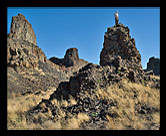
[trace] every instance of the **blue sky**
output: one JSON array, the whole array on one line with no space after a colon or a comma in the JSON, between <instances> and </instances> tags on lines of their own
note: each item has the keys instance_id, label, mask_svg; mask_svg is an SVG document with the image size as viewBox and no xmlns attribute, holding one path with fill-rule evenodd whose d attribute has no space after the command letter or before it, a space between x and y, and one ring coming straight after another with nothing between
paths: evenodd
<instances>
[{"instance_id":1,"label":"blue sky","mask_svg":"<svg viewBox=\"0 0 166 136\"><path fill-rule=\"evenodd\" d=\"M79 57L87 61L95 64L99 64L100 57L100 53L103 47L104 35L108 27L114 27L114 14L117 9L119 13L119 22L129 27L131 37L136 39L136 46L139 51L141 55L142 63L143 68L146 68L149 58L153 56L159 58L160 58L160 8L123 8L113 7L101 8L73 8L69 7L67 8L63 7L59 8L20 8L22 7L16 8L9 7L7 11L7 33L10 33L10 28L12 16L15 16L21 13L25 16L27 20L31 23L33 28L36 35L37 41L38 46L43 50L48 59L54 56L61 58L63 58L67 49L73 47L78 48Z\"/></svg>"}]
</instances>

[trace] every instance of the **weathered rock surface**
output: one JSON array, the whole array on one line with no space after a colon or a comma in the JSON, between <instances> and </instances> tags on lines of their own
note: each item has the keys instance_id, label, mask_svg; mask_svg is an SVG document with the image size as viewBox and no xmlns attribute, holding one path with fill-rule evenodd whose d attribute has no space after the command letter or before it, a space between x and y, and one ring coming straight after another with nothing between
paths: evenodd
<instances>
[{"instance_id":1,"label":"weathered rock surface","mask_svg":"<svg viewBox=\"0 0 166 136\"><path fill-rule=\"evenodd\" d=\"M18 15L13 17L12 20L10 32L8 35L7 40L7 62L8 66L17 67L37 67L38 65L39 60L43 62L46 62L46 57L44 53L37 45L36 41L36 37L31 25L22 14L18 14Z\"/></svg>"},{"instance_id":2,"label":"weathered rock surface","mask_svg":"<svg viewBox=\"0 0 166 136\"><path fill-rule=\"evenodd\" d=\"M133 71L137 74L138 74L143 72L141 64L141 56L139 52L136 47L135 43L135 39L130 37L130 31L128 27L126 27L122 24L118 24L117 26L111 27L108 28L106 34L105 32L103 48L100 54L100 65L104 66L107 65L116 67L117 70L122 67L128 70L129 71Z\"/></svg>"},{"instance_id":3,"label":"weathered rock surface","mask_svg":"<svg viewBox=\"0 0 166 136\"><path fill-rule=\"evenodd\" d=\"M68 67L72 67L72 66L81 68L81 67L85 66L88 62L84 60L80 59L79 60L78 49L76 48L71 48L67 49L66 53L63 59L58 59L60 58L54 57L50 58L49 60L58 65Z\"/></svg>"},{"instance_id":4,"label":"weathered rock surface","mask_svg":"<svg viewBox=\"0 0 166 136\"><path fill-rule=\"evenodd\" d=\"M154 57L150 57L152 58L149 58L149 62L147 64L147 71L153 70L154 74L156 75L160 75L160 59Z\"/></svg>"},{"instance_id":5,"label":"weathered rock surface","mask_svg":"<svg viewBox=\"0 0 166 136\"><path fill-rule=\"evenodd\" d=\"M37 89L46 90L51 87L58 87L58 85L61 81L65 81L69 79L68 78L65 72L61 71L61 69L53 63L47 59L44 53L37 45L36 41L36 37L31 25L27 20L22 14L18 14L18 15L13 17L12 20L10 32L8 35L7 40L7 55L8 77L8 89L9 95L12 91L20 93L25 93L30 91L34 93Z\"/></svg>"},{"instance_id":6,"label":"weathered rock surface","mask_svg":"<svg viewBox=\"0 0 166 136\"><path fill-rule=\"evenodd\" d=\"M12 19L12 21L10 31L9 37L15 40L26 41L30 42L31 43L36 45L37 44L36 40L36 36L33 29L32 30L32 26L29 22L24 16L25 15L19 14L17 16L13 16Z\"/></svg>"},{"instance_id":7,"label":"weathered rock surface","mask_svg":"<svg viewBox=\"0 0 166 136\"><path fill-rule=\"evenodd\" d=\"M61 82L58 87L54 92L54 93L50 95L49 99L44 99L36 106L28 112L27 117L30 122L41 123L41 124L45 122L44 118L38 119L34 117L40 114L47 114L47 113L51 114L53 118L58 120L59 113L63 111L66 120L70 119L70 115L74 116L80 113L84 113L90 117L90 119L80 125L80 129L99 129L97 130L107 129L106 125L109 121L107 117L108 116L113 119L119 118L119 115L111 109L116 108L118 109L118 102L111 99L100 98L97 94L98 89L100 89L104 92L109 85L119 82L124 78L128 76L125 76L126 72L116 73L116 68L108 66L101 66L93 64L88 64L80 70L75 76L70 77L70 81ZM153 120L153 118L151 118L151 114L159 112L158 108L151 107L142 103L140 103L135 105L136 114L145 118ZM77 102L73 105L66 105L57 106L53 101L58 100L60 102L66 100L69 104L71 95ZM152 125L148 124L146 129L159 129L160 125L158 124ZM133 99L137 99L137 94L136 91L133 95ZM129 126L128 130L129 129L133 129L133 126ZM124 86L119 85L119 88Z\"/></svg>"},{"instance_id":8,"label":"weathered rock surface","mask_svg":"<svg viewBox=\"0 0 166 136\"><path fill-rule=\"evenodd\" d=\"M26 68L33 67L37 67L38 65L39 60L43 62L46 62L46 57L42 50L36 45L27 41L21 41L14 39L8 38L7 41L7 62L8 66L17 67L28 67Z\"/></svg>"},{"instance_id":9,"label":"weathered rock surface","mask_svg":"<svg viewBox=\"0 0 166 136\"><path fill-rule=\"evenodd\" d=\"M66 72L66 73L69 77L72 76L74 76L72 75L80 70L78 69L80 69L86 65L88 64L88 62L84 60L79 58L78 51L78 49L76 48L68 48L66 52L64 58L60 59L61 58L53 57L49 59L49 60L55 64L61 67L62 70Z\"/></svg>"},{"instance_id":10,"label":"weathered rock surface","mask_svg":"<svg viewBox=\"0 0 166 136\"><path fill-rule=\"evenodd\" d=\"M79 50L75 48L71 48L67 50L65 55L64 58L64 63L66 67L73 66L77 64L79 60L78 51Z\"/></svg>"}]
</instances>

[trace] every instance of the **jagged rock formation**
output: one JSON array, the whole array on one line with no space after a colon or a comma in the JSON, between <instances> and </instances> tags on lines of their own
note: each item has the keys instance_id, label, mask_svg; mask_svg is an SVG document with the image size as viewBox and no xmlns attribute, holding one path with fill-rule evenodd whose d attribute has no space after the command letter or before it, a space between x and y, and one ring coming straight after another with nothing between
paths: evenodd
<instances>
[{"instance_id":1,"label":"jagged rock formation","mask_svg":"<svg viewBox=\"0 0 166 136\"><path fill-rule=\"evenodd\" d=\"M153 70L154 74L156 75L160 75L160 59L154 57L150 57L152 58L149 58L149 62L147 64L147 71Z\"/></svg>"},{"instance_id":2,"label":"jagged rock formation","mask_svg":"<svg viewBox=\"0 0 166 136\"><path fill-rule=\"evenodd\" d=\"M104 66L107 65L115 67L118 70L122 69L121 68L125 69L129 71L135 71L133 72L137 75L142 73L141 58L141 56L138 51L135 44L135 39L130 37L130 31L128 27L126 27L122 24L118 24L117 26L111 27L108 28L106 34L105 32L103 48L100 54L100 65Z\"/></svg>"},{"instance_id":3,"label":"jagged rock formation","mask_svg":"<svg viewBox=\"0 0 166 136\"><path fill-rule=\"evenodd\" d=\"M60 58L54 57L50 58L49 60L58 65L62 66L64 65L66 67L72 67L72 66L76 67L80 67L80 68L86 65L88 62L84 60L80 59L79 60L78 49L76 48L71 48L67 49L67 50L63 59L58 59Z\"/></svg>"},{"instance_id":4,"label":"jagged rock formation","mask_svg":"<svg viewBox=\"0 0 166 136\"><path fill-rule=\"evenodd\" d=\"M22 14L18 14L18 15L13 17L12 20L10 32L8 35L7 40L7 62L8 66L19 67L37 67L38 65L39 60L43 62L46 62L46 57L42 50L38 47L36 41L36 37L31 25Z\"/></svg>"},{"instance_id":5,"label":"jagged rock formation","mask_svg":"<svg viewBox=\"0 0 166 136\"><path fill-rule=\"evenodd\" d=\"M49 59L50 61L59 66L66 72L69 77L72 76L74 76L72 75L80 70L78 69L80 69L86 65L88 64L88 62L84 60L79 58L78 51L78 49L76 48L68 48L66 52L64 58L60 59L56 57L53 57Z\"/></svg>"},{"instance_id":6,"label":"jagged rock formation","mask_svg":"<svg viewBox=\"0 0 166 136\"><path fill-rule=\"evenodd\" d=\"M64 58L64 63L66 67L73 66L77 64L79 62L78 49L74 48L71 48L67 50L65 55Z\"/></svg>"},{"instance_id":7,"label":"jagged rock formation","mask_svg":"<svg viewBox=\"0 0 166 136\"><path fill-rule=\"evenodd\" d=\"M32 26L29 22L24 16L25 15L19 14L17 16L13 16L12 19L12 21L10 31L9 37L13 39L14 40L27 41L33 44L37 45L36 38L36 36L32 28Z\"/></svg>"},{"instance_id":8,"label":"jagged rock formation","mask_svg":"<svg viewBox=\"0 0 166 136\"><path fill-rule=\"evenodd\" d=\"M19 41L15 39L10 39L12 38L8 37L7 44L7 62L8 66L19 67L37 67L38 65L39 60L43 62L46 62L46 57L42 50L36 45L27 41Z\"/></svg>"},{"instance_id":9,"label":"jagged rock formation","mask_svg":"<svg viewBox=\"0 0 166 136\"><path fill-rule=\"evenodd\" d=\"M115 69L114 70L107 66L101 66L93 64L89 64L79 70L76 76L71 76L69 82L61 82L58 87L54 92L54 93L50 95L49 99L44 99L36 106L28 112L27 117L30 122L36 122L42 124L47 120L43 117L37 118L35 117L41 114L47 114L47 113L51 114L51 117L59 121L59 114L62 113L65 117L64 123L67 123L67 120L71 118L70 115L75 116L80 113L84 113L90 117L88 121L81 123L80 128L83 129L107 129L108 116L112 119L119 118L119 115L111 109L116 107L118 109L119 107L118 102L121 100L114 101L111 97L115 96L110 96L110 101L107 97L107 87L112 84L113 85L119 83L121 84L117 87L120 89L123 89L123 83L120 83L126 74L125 72L117 73ZM143 116L150 119L151 114L156 113L154 112L159 112L159 109L152 107L141 102L138 102L138 104L135 102L134 113L139 116ZM76 102L74 105L67 105L61 104L63 105L58 106L54 103L57 101L61 102L65 100L70 104L71 95ZM137 88L133 88L131 92L135 101L139 92L134 91ZM156 127L152 128L152 124L149 124L145 127L151 127L147 129L157 129L161 126L158 123ZM99 93L104 97L99 97L98 90L103 90ZM133 126L129 125L127 129L133 129ZM111 90L118 94L118 90ZM106 92L105 97L103 96ZM127 92L124 88L125 92Z\"/></svg>"},{"instance_id":10,"label":"jagged rock formation","mask_svg":"<svg viewBox=\"0 0 166 136\"><path fill-rule=\"evenodd\" d=\"M8 91L9 93L13 91L18 93L35 92L37 89L46 90L51 87L57 87L60 81L64 81L68 80L68 78L66 74L56 65L47 59L43 51L37 46L36 37L31 25L28 21L22 14L18 14L18 15L13 17L12 20L10 32L8 35L7 40L7 54L8 76Z\"/></svg>"},{"instance_id":11,"label":"jagged rock formation","mask_svg":"<svg viewBox=\"0 0 166 136\"><path fill-rule=\"evenodd\" d=\"M109 28L105 36L104 47L100 55L100 65L89 63L79 58L78 53L78 49L74 48L68 49L63 59L61 59L54 57L48 60L42 50L37 46L35 34L30 24L23 15L20 14L12 19L11 30L7 40L7 48L8 80L7 85L9 94L13 91L21 92L22 96L33 93L36 97L40 93L42 97L40 102L25 113L27 123L33 123L42 124L50 120L56 123L56 121L63 118L64 120L63 125L67 123L66 120L71 119L71 115L74 117L80 113L86 113L90 118L87 122L81 123L81 128L102 129L107 129L106 125L111 117L112 120L123 117L130 112L127 111L124 115L124 107L131 108L128 104L131 99L132 109L131 113L132 113L138 117L143 116L142 119L153 120L152 114L160 111L158 104L152 106L147 103L142 102L142 94L138 92L140 91L134 83L128 87L129 80L133 82L138 82L148 86L149 81L152 89L160 89L160 79L153 79L149 76L144 75L141 65L141 57L135 45L135 41L129 34L129 29L122 24L116 25L116 27ZM53 87L53 93L45 99L43 99L43 92L46 92ZM76 103L65 106L62 103L65 99L69 104L71 95L74 99ZM141 86L146 94L147 100L152 100L147 96L154 96ZM126 105L118 102L123 98L124 101L129 98L130 98ZM134 126L130 124L126 124L125 129L134 129ZM145 130L152 126L150 121L149 125L145 124ZM134 120L128 115L126 121ZM155 129L159 129L159 125L157 121L157 127L153 126ZM119 106L124 106L123 110L119 108ZM118 112L118 108L123 111ZM128 83L122 82L120 82L124 80L123 79ZM112 85L113 88L107 89ZM64 117L61 116L63 113Z\"/></svg>"}]
</instances>

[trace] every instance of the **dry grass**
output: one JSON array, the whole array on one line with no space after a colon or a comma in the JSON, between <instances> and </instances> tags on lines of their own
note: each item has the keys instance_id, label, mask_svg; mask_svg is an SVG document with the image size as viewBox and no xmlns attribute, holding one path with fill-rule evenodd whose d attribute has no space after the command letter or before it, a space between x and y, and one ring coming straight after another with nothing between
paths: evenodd
<instances>
[{"instance_id":1,"label":"dry grass","mask_svg":"<svg viewBox=\"0 0 166 136\"><path fill-rule=\"evenodd\" d=\"M72 118L67 120L67 124L65 125L63 129L68 130L76 129L80 129L80 124L84 122L84 121L88 121L90 118L87 114L83 113L78 113L77 115L72 117Z\"/></svg>"},{"instance_id":2,"label":"dry grass","mask_svg":"<svg viewBox=\"0 0 166 136\"><path fill-rule=\"evenodd\" d=\"M106 125L107 129L118 130L128 129L131 125L133 129L146 129L146 125L150 122L145 118L139 116L135 109L135 105L139 103L149 105L147 106L160 109L160 91L156 89L140 84L128 82L127 80L122 80L121 82L110 86L105 90L98 89L96 92L96 96L100 99L105 99L110 100L117 103L117 106L113 106L108 110L112 113L114 113L118 116L115 118L106 115L108 122ZM23 130L27 129L40 130L53 130L58 129L65 130L80 129L80 124L85 121L87 121L91 118L87 114L83 113L78 113L80 114L74 115L68 113L68 115L60 108L62 105L67 107L73 105L77 104L77 102L71 95L69 100L56 101L57 99L52 100L51 103L56 105L59 109L58 117L53 117L50 111L46 113L40 113L35 116L36 119L42 117L48 120L41 124L37 123L31 123L29 124L26 120L25 114L31 107L36 106L42 99L48 99L55 89L54 87L48 91L44 92L38 95L30 94L23 96L18 96L17 94L13 93L9 99L8 97L8 108L7 106L8 114L8 129L19 129ZM152 123L160 123L160 112L155 113L151 114L152 118L153 118ZM65 120L66 115L69 117ZM46 105L39 105L44 107ZM53 118L52 120L48 118Z\"/></svg>"},{"instance_id":3,"label":"dry grass","mask_svg":"<svg viewBox=\"0 0 166 136\"><path fill-rule=\"evenodd\" d=\"M27 111L31 108L37 105L43 99L41 98L48 99L55 89L54 87L47 92L42 92L42 93L38 95L30 94L24 96L20 95L17 95L17 93L14 93L10 94L10 97L8 97L7 104L7 126L9 130L12 129L26 129L30 128L30 127L26 121L25 115L26 111Z\"/></svg>"},{"instance_id":4,"label":"dry grass","mask_svg":"<svg viewBox=\"0 0 166 136\"><path fill-rule=\"evenodd\" d=\"M69 117L66 121L65 119L66 115L64 111L59 108L62 106L66 106L75 105L77 102L71 95L70 98L67 102L66 100L58 101L55 99L51 101L52 104L56 104L59 109L58 118L54 118L54 120L50 120L49 117L53 118L51 111L49 111L45 114L41 113L35 115L34 118L38 119L40 118L44 118L48 120L41 124L37 123L31 123L27 122L25 113L33 107L40 103L42 99L48 99L55 89L56 88L53 88L49 90L38 95L31 94L25 95L27 96L17 95L17 93L12 93L8 99L7 114L8 112L7 119L8 123L7 124L8 130L46 130L67 129L71 130L72 129L79 129L79 125L83 122L88 120L89 118L89 116L83 113L80 113L76 116L70 115L70 119ZM45 104L43 103L39 105L41 106L39 107L45 107Z\"/></svg>"},{"instance_id":5,"label":"dry grass","mask_svg":"<svg viewBox=\"0 0 166 136\"><path fill-rule=\"evenodd\" d=\"M145 125L149 123L145 118L140 118L136 112L135 109L135 105L139 103L145 104L149 106L150 107L152 107L160 109L160 91L156 89L153 89L149 87L143 86L142 84L132 83L125 80L124 80L120 82L120 83L113 86L109 86L106 92L106 93L99 93L100 91L96 94L101 94L98 96L102 97L106 97L106 95L107 93L107 98L112 100L117 103L117 107L113 107L109 110L113 113L115 113L119 116L116 118L110 118L108 115L107 118L109 120L108 127L111 129L125 129L130 126L135 129L146 129ZM153 114L152 115L153 119L153 123L160 123L160 115L159 113L155 113ZM134 96L136 92L137 97L135 99Z\"/></svg>"}]
</instances>

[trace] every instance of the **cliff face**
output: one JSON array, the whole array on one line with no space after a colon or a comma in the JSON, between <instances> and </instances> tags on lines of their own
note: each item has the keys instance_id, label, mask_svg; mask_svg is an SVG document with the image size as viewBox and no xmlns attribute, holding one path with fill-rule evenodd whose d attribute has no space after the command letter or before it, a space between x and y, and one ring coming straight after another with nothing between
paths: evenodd
<instances>
[{"instance_id":1,"label":"cliff face","mask_svg":"<svg viewBox=\"0 0 166 136\"><path fill-rule=\"evenodd\" d=\"M14 16L13 15L12 20L10 31L9 37L12 37L10 38L23 41L27 41L36 45L37 45L36 38L36 36L33 30L32 26L29 22L25 17L24 15L20 14L16 15L18 16Z\"/></svg>"},{"instance_id":2,"label":"cliff face","mask_svg":"<svg viewBox=\"0 0 166 136\"><path fill-rule=\"evenodd\" d=\"M160 59L154 57L150 57L152 58L149 58L149 62L147 64L147 71L153 70L153 73L156 75L160 75Z\"/></svg>"},{"instance_id":3,"label":"cliff face","mask_svg":"<svg viewBox=\"0 0 166 136\"><path fill-rule=\"evenodd\" d=\"M69 67L67 66L73 66L77 64L79 62L78 49L74 48L71 48L67 50L65 56L64 55L64 60L65 66Z\"/></svg>"},{"instance_id":4,"label":"cliff face","mask_svg":"<svg viewBox=\"0 0 166 136\"><path fill-rule=\"evenodd\" d=\"M62 71L61 71L59 67L48 60L47 59L44 53L41 48L39 48L36 41L36 37L31 25L28 21L22 14L18 14L17 16L12 17L12 20L10 32L7 37L7 62L8 68L7 66L8 72L8 92L15 92L19 93L34 92L39 89L44 90L46 90L51 87L57 87L58 83L63 80L67 80L67 75Z\"/></svg>"},{"instance_id":5,"label":"cliff face","mask_svg":"<svg viewBox=\"0 0 166 136\"><path fill-rule=\"evenodd\" d=\"M141 61L141 56L139 52L136 47L135 43L135 39L130 37L130 31L128 27L126 27L122 24L119 24L115 27L110 27L108 28L106 34L105 32L103 48L100 54L100 65L104 66L107 65L116 67L116 69L121 69L122 67L129 70L129 71L132 70L139 72L138 71L142 70Z\"/></svg>"},{"instance_id":6,"label":"cliff face","mask_svg":"<svg viewBox=\"0 0 166 136\"><path fill-rule=\"evenodd\" d=\"M36 37L31 25L22 14L18 14L18 15L13 17L12 20L10 32L7 38L7 62L8 66L19 67L27 67L25 68L32 67L37 67L38 65L39 60L43 62L47 61L46 60L46 57L43 51L37 46Z\"/></svg>"}]
</instances>

